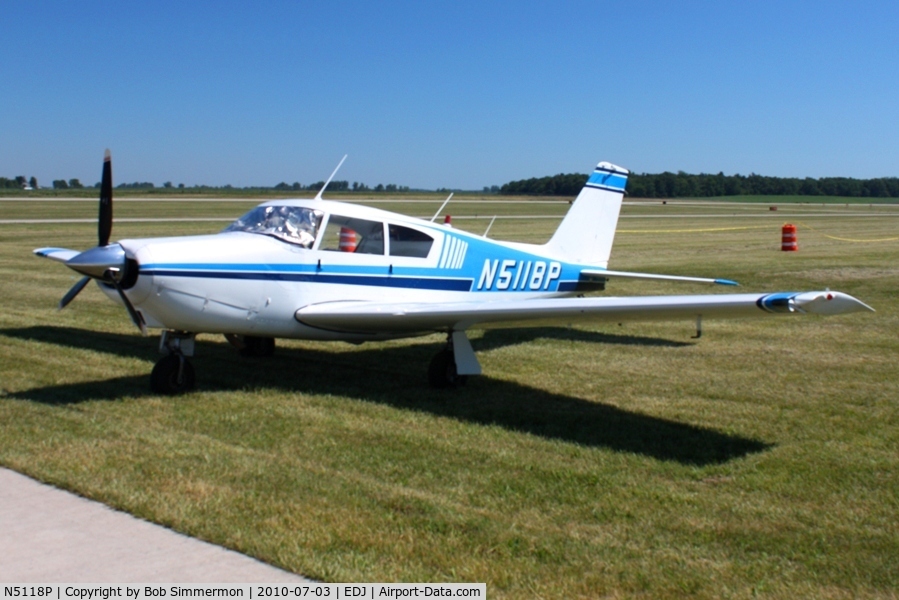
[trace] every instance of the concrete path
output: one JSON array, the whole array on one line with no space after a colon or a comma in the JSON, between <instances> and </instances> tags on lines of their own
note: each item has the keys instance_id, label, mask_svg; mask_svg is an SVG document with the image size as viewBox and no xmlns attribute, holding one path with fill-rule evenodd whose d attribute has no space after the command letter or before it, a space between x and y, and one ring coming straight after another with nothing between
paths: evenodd
<instances>
[{"instance_id":1,"label":"concrete path","mask_svg":"<svg viewBox=\"0 0 899 600\"><path fill-rule=\"evenodd\" d=\"M5 583L258 583L301 582L305 579L235 552L185 536L98 503L38 482L8 469L0 468L0 582Z\"/></svg>"}]
</instances>

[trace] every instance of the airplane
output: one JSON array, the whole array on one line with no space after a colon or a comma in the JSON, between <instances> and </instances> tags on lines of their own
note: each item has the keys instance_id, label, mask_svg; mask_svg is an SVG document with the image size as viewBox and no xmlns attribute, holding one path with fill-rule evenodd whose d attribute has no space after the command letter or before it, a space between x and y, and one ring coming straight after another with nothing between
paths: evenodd
<instances>
[{"instance_id":1,"label":"airplane","mask_svg":"<svg viewBox=\"0 0 899 600\"><path fill-rule=\"evenodd\" d=\"M607 162L599 162L548 243L538 244L500 241L433 222L373 208L321 198L343 159L313 199L274 200L260 204L216 234L110 241L113 220L111 159L108 149L104 157L100 193L97 246L83 252L59 248L38 248L33 253L57 261L83 275L58 304L61 310L93 279L109 297L122 303L144 336L149 328L162 330L159 347L162 356L151 372L151 390L173 396L195 388L195 372L191 363L197 334L222 334L246 356L271 356L277 338L344 341L358 343L443 333L447 343L431 360L427 380L435 388L453 388L482 371L466 333L470 329L529 327L584 322L696 319L698 337L703 319L815 314L833 315L874 309L846 293L828 291L617 297L584 296L585 292L603 291L608 280L622 278L738 285L728 280L615 271L607 268L629 171Z\"/></svg>"}]
</instances>

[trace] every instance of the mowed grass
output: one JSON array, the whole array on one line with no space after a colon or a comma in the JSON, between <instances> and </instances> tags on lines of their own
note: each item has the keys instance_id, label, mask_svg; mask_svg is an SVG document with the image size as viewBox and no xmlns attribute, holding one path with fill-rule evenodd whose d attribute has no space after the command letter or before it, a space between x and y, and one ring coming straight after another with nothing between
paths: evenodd
<instances>
[{"instance_id":1,"label":"mowed grass","mask_svg":"<svg viewBox=\"0 0 899 600\"><path fill-rule=\"evenodd\" d=\"M879 312L841 316L706 322L699 341L690 322L472 332L485 375L450 393L427 388L426 364L443 343L440 336L362 346L283 341L271 359L243 359L217 336L199 336L197 357L198 391L178 398L156 397L148 389L159 337L140 338L124 311L91 286L65 311L55 312L56 302L78 278L63 266L31 256L31 248L47 245L86 248L96 243L92 224L0 225L0 310L0 464L197 537L221 544L306 576L331 581L486 581L491 598L682 597L895 597L899 584L899 340L899 217L887 210L875 217L817 215L817 207L796 208L800 253L779 252L781 220L671 215L670 206L624 207L611 266L618 269L737 279L745 292L834 288L860 297ZM214 223L116 223L113 238L212 232L222 227ZM538 242L548 238L558 221L497 219L490 236ZM607 295L733 292L690 285L614 281ZM224 202L190 214L232 217L245 209Z\"/></svg>"},{"instance_id":2,"label":"mowed grass","mask_svg":"<svg viewBox=\"0 0 899 600\"><path fill-rule=\"evenodd\" d=\"M157 198L151 199L117 198L115 202L115 217L119 222L131 219L234 219L266 199L189 199ZM472 226L471 231L479 233L484 230L492 217L550 216L561 220L569 208L569 199L542 199L502 198L494 196L487 198L470 198L456 199L440 214L440 223L447 213L456 218L481 220L482 224ZM10 200L0 198L0 220L83 219L96 219L97 199L80 198L55 201L48 199ZM417 217L431 219L446 199L445 195L427 198L377 199L334 197L328 197L341 202L351 202Z\"/></svg>"}]
</instances>

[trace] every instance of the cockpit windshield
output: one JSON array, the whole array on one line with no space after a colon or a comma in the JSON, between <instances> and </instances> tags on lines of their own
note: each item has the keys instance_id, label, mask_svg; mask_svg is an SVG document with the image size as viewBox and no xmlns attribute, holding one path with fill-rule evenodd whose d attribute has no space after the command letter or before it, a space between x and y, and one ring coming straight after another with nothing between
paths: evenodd
<instances>
[{"instance_id":1,"label":"cockpit windshield","mask_svg":"<svg viewBox=\"0 0 899 600\"><path fill-rule=\"evenodd\" d=\"M246 232L270 235L287 242L299 245L305 248L311 248L315 241L323 216L322 211L302 207L286 206L259 206L248 212L226 228L222 232Z\"/></svg>"}]
</instances>

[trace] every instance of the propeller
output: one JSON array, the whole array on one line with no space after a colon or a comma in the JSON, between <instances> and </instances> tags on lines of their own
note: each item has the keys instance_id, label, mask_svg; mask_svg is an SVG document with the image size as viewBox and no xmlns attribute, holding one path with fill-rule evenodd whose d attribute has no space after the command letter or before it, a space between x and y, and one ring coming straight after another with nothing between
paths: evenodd
<instances>
[{"instance_id":1,"label":"propeller","mask_svg":"<svg viewBox=\"0 0 899 600\"><path fill-rule=\"evenodd\" d=\"M92 248L74 256L65 262L66 266L84 275L65 295L59 303L59 311L68 305L83 289L92 278L114 287L125 305L133 322L140 330L143 335L147 335L146 324L126 295L120 281L127 265L127 261L124 249L118 244L109 244L112 228L113 211L112 206L112 180L110 151L106 149L104 157L100 191L98 223L98 246Z\"/></svg>"},{"instance_id":2,"label":"propeller","mask_svg":"<svg viewBox=\"0 0 899 600\"><path fill-rule=\"evenodd\" d=\"M76 283L65 295L60 301L58 306L58 310L61 310L67 306L82 290L91 280L91 276L85 276Z\"/></svg>"},{"instance_id":3,"label":"propeller","mask_svg":"<svg viewBox=\"0 0 899 600\"><path fill-rule=\"evenodd\" d=\"M141 314L137 312L133 305L127 297L119 281L114 278L110 279L126 307L133 323L137 326L143 336L147 337L148 333L145 323Z\"/></svg>"},{"instance_id":4,"label":"propeller","mask_svg":"<svg viewBox=\"0 0 899 600\"><path fill-rule=\"evenodd\" d=\"M112 209L112 189L111 156L110 151L106 149L104 155L101 183L99 204L98 227L98 246L107 246L111 234L113 214Z\"/></svg>"}]
</instances>

